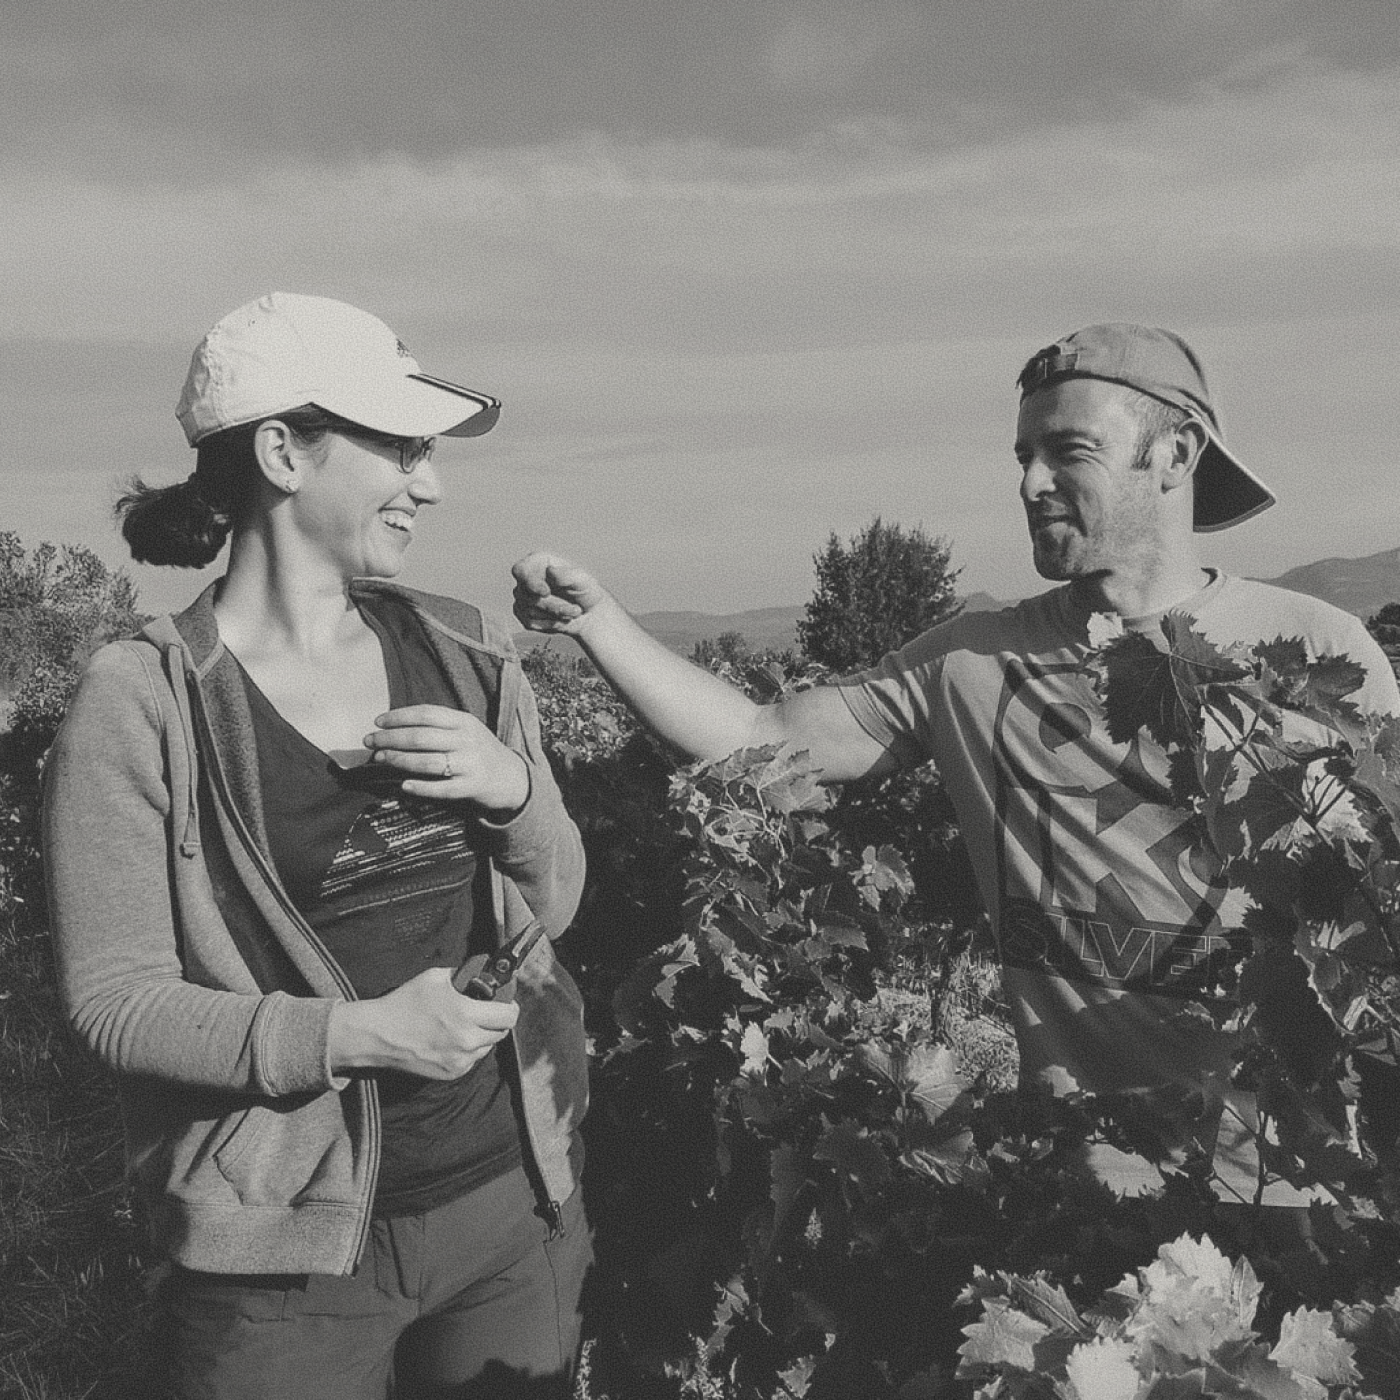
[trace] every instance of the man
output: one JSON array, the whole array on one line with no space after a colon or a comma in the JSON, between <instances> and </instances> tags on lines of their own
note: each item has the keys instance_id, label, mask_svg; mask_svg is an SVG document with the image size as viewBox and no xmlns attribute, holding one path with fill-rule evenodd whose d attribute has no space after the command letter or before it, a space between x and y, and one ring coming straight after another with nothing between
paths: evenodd
<instances>
[{"instance_id":1,"label":"man","mask_svg":"<svg viewBox=\"0 0 1400 1400\"><path fill-rule=\"evenodd\" d=\"M557 557L536 554L517 565L517 614L528 627L571 634L649 726L684 753L712 759L745 745L781 743L808 752L828 781L841 782L932 759L949 788L998 940L1025 1081L1038 1080L1058 1093L1212 1083L1221 1114L1214 1156L1216 1190L1223 1198L1252 1199L1257 1171L1253 1101L1229 1087L1230 1043L1179 1011L1202 993L1212 956L1226 948L1244 906L1189 840L1188 814L1171 804L1164 753L1145 735L1123 745L1109 739L1101 703L1083 669L1094 614L1115 614L1125 628L1155 630L1166 610L1184 611L1216 643L1302 636L1314 655L1347 653L1368 671L1358 702L1371 711L1400 711L1400 693L1383 654L1358 620L1320 601L1201 567L1193 534L1236 525L1274 504L1272 492L1227 451L1199 362L1180 336L1141 325L1090 326L1035 354L1023 369L1015 450L1037 571L1064 585L997 613L965 614L930 630L868 671L761 707L648 637L592 576ZM1132 1194L1162 1184L1150 1162L1100 1145L1089 1153L1094 1171L1117 1190ZM1296 1205L1293 1188L1275 1183L1265 1202Z\"/></svg>"}]
</instances>

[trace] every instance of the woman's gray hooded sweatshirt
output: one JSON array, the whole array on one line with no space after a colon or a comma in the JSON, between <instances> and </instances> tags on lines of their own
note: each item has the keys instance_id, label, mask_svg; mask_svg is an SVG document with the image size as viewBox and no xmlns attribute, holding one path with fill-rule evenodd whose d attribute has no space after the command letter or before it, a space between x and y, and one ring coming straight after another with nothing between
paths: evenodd
<instances>
[{"instance_id":1,"label":"woman's gray hooded sweatshirt","mask_svg":"<svg viewBox=\"0 0 1400 1400\"><path fill-rule=\"evenodd\" d=\"M50 910L62 996L75 1030L118 1075L125 1116L129 1171L138 1187L157 1244L186 1268L227 1273L350 1273L365 1241L380 1157L380 1111L373 1074L333 1075L327 1062L330 1008L355 993L280 885L267 848L251 719L239 667L217 636L210 588L184 613L152 623L136 638L107 645L92 658L45 766L44 839ZM367 581L352 586L356 603L372 612L378 595L392 592L412 605L455 688L499 695L497 736L527 760L532 788L524 808L504 824L482 823L492 860L497 936L509 937L535 913L556 936L573 918L583 883L583 848L543 755L534 703L507 634L467 604ZM532 1172L545 1209L555 1212L576 1187L568 1149L587 1107L587 1067L579 993L547 940L540 940L518 977L519 1018L513 1032Z\"/></svg>"}]
</instances>

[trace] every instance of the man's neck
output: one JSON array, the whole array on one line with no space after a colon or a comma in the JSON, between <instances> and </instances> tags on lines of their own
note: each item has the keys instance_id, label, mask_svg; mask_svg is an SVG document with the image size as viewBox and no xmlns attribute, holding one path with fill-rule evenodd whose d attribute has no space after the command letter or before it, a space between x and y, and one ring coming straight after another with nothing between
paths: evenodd
<instances>
[{"instance_id":1,"label":"man's neck","mask_svg":"<svg viewBox=\"0 0 1400 1400\"><path fill-rule=\"evenodd\" d=\"M1208 581L1209 576L1193 555L1169 567L1148 572L1109 572L1074 579L1071 584L1072 595L1090 611L1115 613L1125 618L1143 617L1168 610L1196 594Z\"/></svg>"}]
</instances>

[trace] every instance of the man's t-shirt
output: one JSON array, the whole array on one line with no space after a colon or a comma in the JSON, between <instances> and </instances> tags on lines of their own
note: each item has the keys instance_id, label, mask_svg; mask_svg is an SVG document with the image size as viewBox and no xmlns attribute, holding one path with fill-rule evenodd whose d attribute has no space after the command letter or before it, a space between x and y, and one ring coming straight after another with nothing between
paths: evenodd
<instances>
[{"instance_id":1,"label":"man's t-shirt","mask_svg":"<svg viewBox=\"0 0 1400 1400\"><path fill-rule=\"evenodd\" d=\"M1145 735L1117 744L1107 734L1103 708L1083 667L1089 652L1088 613L1064 586L999 612L965 614L920 636L871 670L837 683L861 728L908 764L933 759L954 804L999 945L1005 990L1018 1038L1022 1075L1056 1091L1114 1092L1226 1074L1232 1063L1230 1041L1178 1012L1212 983L1212 964L1230 956L1245 904L1190 838L1189 813L1171 804L1165 753ZM1400 693L1386 658L1359 620L1311 597L1215 573L1205 588L1173 609L1194 615L1198 629L1216 644L1302 637L1313 655L1345 653L1368 669L1367 683L1354 700L1372 712L1400 712ZM1253 1102L1231 1090L1215 1151L1219 1191L1253 1196ZM1160 1185L1158 1173L1141 1160L1101 1148L1094 1156L1101 1176L1120 1191ZM1161 614L1123 621L1126 628L1155 631ZM1265 1200L1296 1201L1286 1187Z\"/></svg>"}]
</instances>

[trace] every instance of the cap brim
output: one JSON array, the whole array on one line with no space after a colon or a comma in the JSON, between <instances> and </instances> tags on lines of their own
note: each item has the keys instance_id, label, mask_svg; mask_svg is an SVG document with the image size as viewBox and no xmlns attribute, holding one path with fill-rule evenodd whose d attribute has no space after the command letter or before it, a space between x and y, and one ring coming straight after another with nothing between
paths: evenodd
<instances>
[{"instance_id":1,"label":"cap brim","mask_svg":"<svg viewBox=\"0 0 1400 1400\"><path fill-rule=\"evenodd\" d=\"M314 401L323 408L377 432L399 437L478 436L490 430L498 421L501 403L492 396L415 372L397 379L358 386L343 385L330 392L317 395Z\"/></svg>"},{"instance_id":2,"label":"cap brim","mask_svg":"<svg viewBox=\"0 0 1400 1400\"><path fill-rule=\"evenodd\" d=\"M1276 497L1270 488L1229 453L1208 426L1208 442L1195 471L1194 519L1193 527L1196 532L1214 532L1236 525L1257 515L1276 503Z\"/></svg>"}]
</instances>

